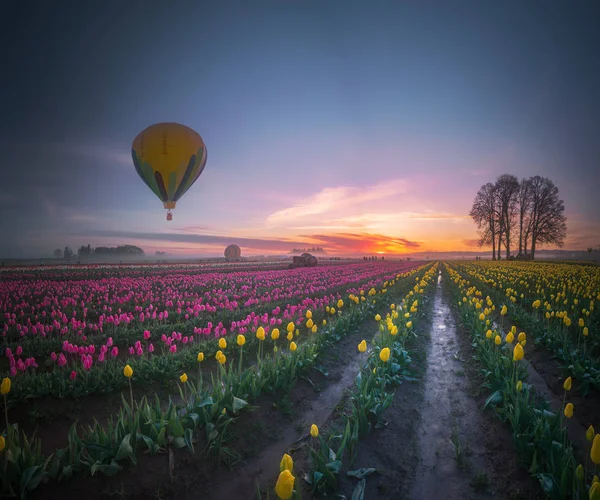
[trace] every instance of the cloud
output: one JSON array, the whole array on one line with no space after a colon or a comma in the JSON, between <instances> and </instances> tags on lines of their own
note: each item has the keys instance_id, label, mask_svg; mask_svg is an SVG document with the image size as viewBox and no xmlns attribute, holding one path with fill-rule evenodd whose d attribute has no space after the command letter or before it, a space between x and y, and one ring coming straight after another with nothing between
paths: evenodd
<instances>
[{"instance_id":1,"label":"cloud","mask_svg":"<svg viewBox=\"0 0 600 500\"><path fill-rule=\"evenodd\" d=\"M462 242L464 246L468 247L477 248L481 248L479 242L480 244L480 240L476 239L463 239Z\"/></svg>"},{"instance_id":2,"label":"cloud","mask_svg":"<svg viewBox=\"0 0 600 500\"><path fill-rule=\"evenodd\" d=\"M119 240L121 244L138 241L145 241L152 242L155 247L157 242L202 245L211 245L224 247L233 243L237 244L244 249L279 252L288 252L294 247L312 245L319 245L331 252L347 253L352 252L371 252L380 251L388 253L399 253L420 248L421 243L402 238L385 236L379 234L359 233L309 234L292 239L284 238L273 238L269 239L184 233L180 232L165 233L120 231L108 230L88 230L77 235L81 238L104 240L109 239Z\"/></svg>"},{"instance_id":3,"label":"cloud","mask_svg":"<svg viewBox=\"0 0 600 500\"><path fill-rule=\"evenodd\" d=\"M400 252L408 250L415 250L421 247L421 243L402 238L385 236L380 234L360 233L339 233L330 235L321 234L304 236L306 237L337 250L346 249L353 249L359 252L369 252L380 251L392 253Z\"/></svg>"},{"instance_id":4,"label":"cloud","mask_svg":"<svg viewBox=\"0 0 600 500\"><path fill-rule=\"evenodd\" d=\"M408 190L408 181L404 179L395 179L389 181L362 187L342 186L325 188L315 194L303 199L292 206L275 212L269 215L266 220L267 225L274 226L282 226L303 217L320 215L332 212L337 212L369 202L380 201L403 193Z\"/></svg>"}]
</instances>

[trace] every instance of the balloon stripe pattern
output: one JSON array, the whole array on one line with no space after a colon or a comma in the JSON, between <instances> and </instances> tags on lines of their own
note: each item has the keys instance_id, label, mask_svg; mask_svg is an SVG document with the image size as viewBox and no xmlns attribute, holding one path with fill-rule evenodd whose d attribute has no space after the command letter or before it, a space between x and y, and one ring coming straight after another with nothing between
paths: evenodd
<instances>
[{"instance_id":1,"label":"balloon stripe pattern","mask_svg":"<svg viewBox=\"0 0 600 500\"><path fill-rule=\"evenodd\" d=\"M207 157L206 147L200 135L188 127L175 123L159 123L150 126L143 130L134 140L132 146L132 157L135 169L144 182L164 204L166 208L174 208L177 201L183 196L199 177L205 168Z\"/></svg>"}]
</instances>

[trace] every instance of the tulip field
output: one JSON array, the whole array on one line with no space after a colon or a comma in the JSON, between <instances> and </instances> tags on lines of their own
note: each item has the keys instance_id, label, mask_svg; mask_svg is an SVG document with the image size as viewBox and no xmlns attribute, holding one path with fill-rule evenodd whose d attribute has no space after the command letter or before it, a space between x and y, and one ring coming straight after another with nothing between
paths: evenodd
<instances>
[{"instance_id":1,"label":"tulip field","mask_svg":"<svg viewBox=\"0 0 600 500\"><path fill-rule=\"evenodd\" d=\"M4 438L6 467L3 471L3 491L23 495L44 483L61 482L76 476L115 475L128 464L136 465L138 453L153 455L184 447L193 453L200 428L210 429L203 454L219 461L228 459L221 441L229 422L262 393L292 386L298 375L314 364L329 335L338 336L353 324L375 315L376 308L395 300L397 291L425 272L420 263L392 262L324 266L291 270L259 270L239 265L232 269L209 269L190 266L135 266L115 268L114 276L106 277L109 267L4 270L0 299L3 313L0 322L3 339L3 394L6 423ZM36 425L40 439L27 438L12 417L26 421L29 409L41 401L50 402L53 410L77 400L93 408L95 399L119 394L118 404L105 423L82 411L77 417L89 424L84 428L74 423L64 436L55 436L55 426ZM175 393L153 401L155 391L175 382ZM42 440L44 436L67 447L49 450Z\"/></svg>"},{"instance_id":2,"label":"tulip field","mask_svg":"<svg viewBox=\"0 0 600 500\"><path fill-rule=\"evenodd\" d=\"M600 425L600 313L600 268L582 265L478 261L438 263L388 262L322 263L312 268L287 269L275 263L243 263L8 268L0 270L1 389L4 430L0 437L0 492L3 498L185 498L300 499L337 495L341 498L462 498L525 492L525 498L596 498L600 460L600 437L593 428ZM526 471L518 481L506 477L505 469ZM465 454L470 439L486 444ZM455 407L459 395L462 417L457 423ZM428 438L438 447L430 454ZM470 392L483 390L481 401ZM418 463L430 472L418 474Z\"/></svg>"},{"instance_id":3,"label":"tulip field","mask_svg":"<svg viewBox=\"0 0 600 500\"><path fill-rule=\"evenodd\" d=\"M600 483L597 476L600 463L600 434L595 433L594 425L600 425L599 369L600 363L599 338L600 316L595 305L600 299L600 267L544 263L462 262L445 264L452 286L459 314L471 335L477 358L484 367L486 385L493 391L483 406L492 409L512 428L516 450L522 462L539 481L546 496L552 498L594 499L600 497ZM528 383L528 379L543 363L557 363L558 385L547 375L548 381ZM528 362L528 351L538 349L541 344L550 350L538 353L538 359Z\"/></svg>"}]
</instances>

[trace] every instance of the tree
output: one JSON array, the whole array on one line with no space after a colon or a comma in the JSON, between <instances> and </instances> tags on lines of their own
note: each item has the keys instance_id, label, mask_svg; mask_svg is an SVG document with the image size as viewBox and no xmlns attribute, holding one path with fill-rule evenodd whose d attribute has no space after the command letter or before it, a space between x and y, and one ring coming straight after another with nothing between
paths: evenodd
<instances>
[{"instance_id":1,"label":"tree","mask_svg":"<svg viewBox=\"0 0 600 500\"><path fill-rule=\"evenodd\" d=\"M54 250L54 255L56 259L61 259L63 255L63 250L59 248Z\"/></svg>"},{"instance_id":2,"label":"tree","mask_svg":"<svg viewBox=\"0 0 600 500\"><path fill-rule=\"evenodd\" d=\"M70 260L70 259L73 255L73 253L72 249L69 248L71 247L65 246L63 253L65 259Z\"/></svg>"},{"instance_id":3,"label":"tree","mask_svg":"<svg viewBox=\"0 0 600 500\"><path fill-rule=\"evenodd\" d=\"M531 219L530 215L531 205L531 179L523 179L521 182L518 196L519 210L519 239L518 256L521 258L526 257L527 253L526 251L527 245L526 241L531 231Z\"/></svg>"},{"instance_id":4,"label":"tree","mask_svg":"<svg viewBox=\"0 0 600 500\"><path fill-rule=\"evenodd\" d=\"M493 183L487 183L480 188L476 196L471 210L469 214L473 219L477 227L478 232L480 236L479 246L492 244L492 259L496 260L496 236L498 232L496 194L496 189Z\"/></svg>"},{"instance_id":5,"label":"tree","mask_svg":"<svg viewBox=\"0 0 600 500\"><path fill-rule=\"evenodd\" d=\"M497 210L499 218L500 234L498 244L498 253L500 253L500 247L502 241L506 250L506 258L510 258L511 238L512 230L514 229L518 207L518 197L520 189L520 185L518 179L514 175L504 174L497 179L495 186L495 190L497 198Z\"/></svg>"},{"instance_id":6,"label":"tree","mask_svg":"<svg viewBox=\"0 0 600 500\"><path fill-rule=\"evenodd\" d=\"M531 179L531 256L534 260L536 248L538 244L555 244L559 247L563 246L564 239L566 236L566 218L564 214L564 202L558 197L559 190L550 179L534 175Z\"/></svg>"}]
</instances>

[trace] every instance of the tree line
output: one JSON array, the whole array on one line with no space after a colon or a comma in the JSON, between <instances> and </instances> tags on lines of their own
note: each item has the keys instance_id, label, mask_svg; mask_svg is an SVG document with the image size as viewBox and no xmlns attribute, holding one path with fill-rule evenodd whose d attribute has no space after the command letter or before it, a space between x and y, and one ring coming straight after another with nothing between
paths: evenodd
<instances>
[{"instance_id":1,"label":"tree line","mask_svg":"<svg viewBox=\"0 0 600 500\"><path fill-rule=\"evenodd\" d=\"M502 250L505 250L506 259L516 258L526 260L534 260L537 247L542 244L554 244L562 248L566 232L566 218L564 214L564 203L559 197L559 188L549 179L538 175L520 180L515 175L505 174L498 177L495 183L488 182L480 188L474 200L470 214L477 227L480 246L492 246L492 258L500 260ZM517 255L512 257L511 251L516 243Z\"/></svg>"},{"instance_id":2,"label":"tree line","mask_svg":"<svg viewBox=\"0 0 600 500\"><path fill-rule=\"evenodd\" d=\"M120 245L116 247L98 247L94 248L89 245L82 245L77 252L78 257L82 257L94 255L144 255L145 253L143 249L134 245ZM64 249L56 249L53 255L57 258L62 258L69 259L74 256L74 252L69 246L65 246Z\"/></svg>"}]
</instances>

